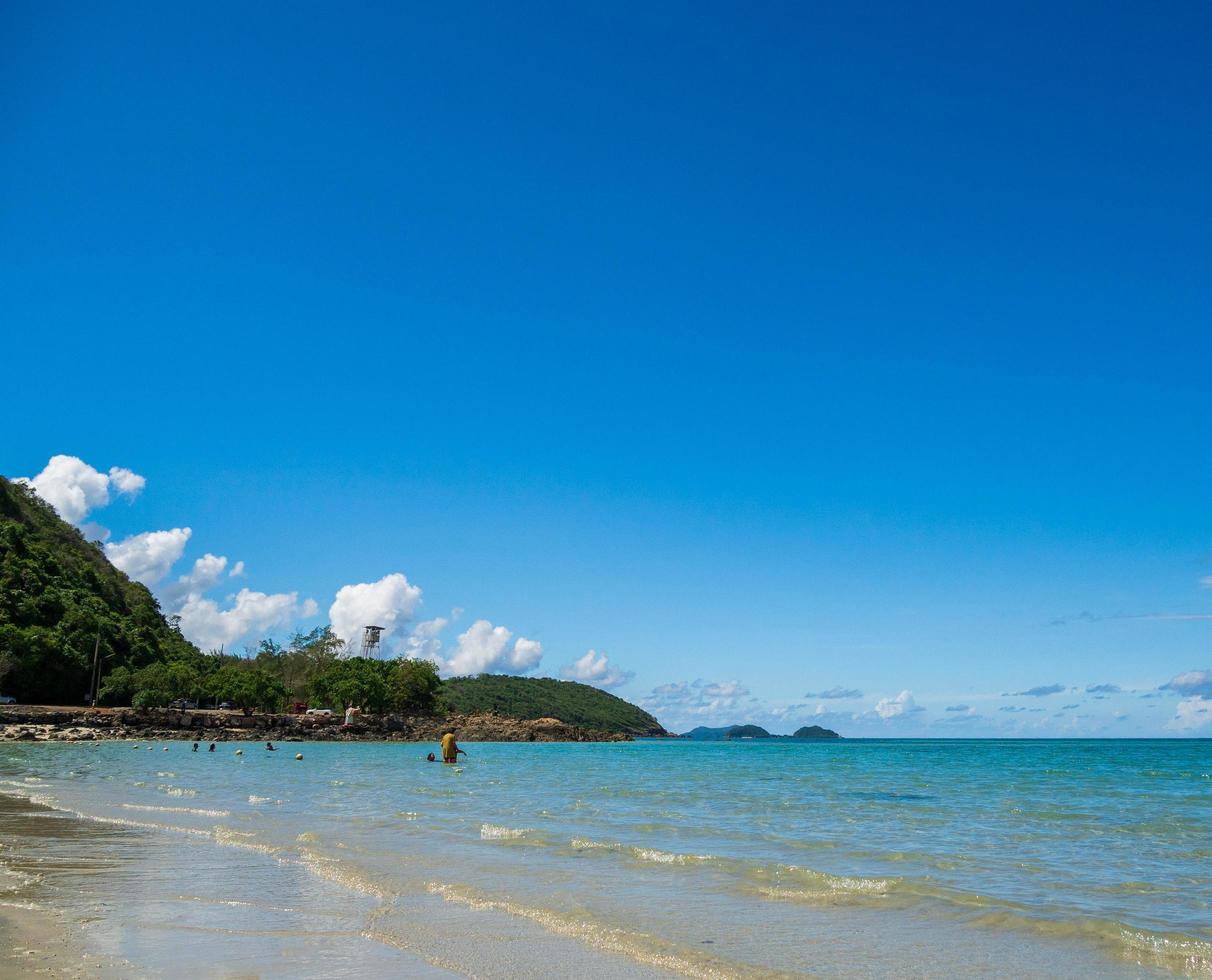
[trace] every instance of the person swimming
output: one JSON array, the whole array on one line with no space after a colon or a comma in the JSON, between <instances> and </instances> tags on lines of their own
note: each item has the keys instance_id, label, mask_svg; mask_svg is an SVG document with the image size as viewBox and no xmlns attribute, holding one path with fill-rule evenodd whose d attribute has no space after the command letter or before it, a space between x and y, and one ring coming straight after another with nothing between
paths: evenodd
<instances>
[{"instance_id":1,"label":"person swimming","mask_svg":"<svg viewBox=\"0 0 1212 980\"><path fill-rule=\"evenodd\" d=\"M193 752L197 752L199 747L199 743L197 742L193 742L192 746L192 750Z\"/></svg>"},{"instance_id":2,"label":"person swimming","mask_svg":"<svg viewBox=\"0 0 1212 980\"><path fill-rule=\"evenodd\" d=\"M430 752L426 757L426 761L431 762L437 761L434 753Z\"/></svg>"},{"instance_id":3,"label":"person swimming","mask_svg":"<svg viewBox=\"0 0 1212 980\"><path fill-rule=\"evenodd\" d=\"M276 749L270 741L267 741L266 746L266 751L276 751Z\"/></svg>"},{"instance_id":4,"label":"person swimming","mask_svg":"<svg viewBox=\"0 0 1212 980\"><path fill-rule=\"evenodd\" d=\"M216 744L212 742L212 743L209 744L208 752L212 752L216 751Z\"/></svg>"},{"instance_id":5,"label":"person swimming","mask_svg":"<svg viewBox=\"0 0 1212 980\"><path fill-rule=\"evenodd\" d=\"M459 754L468 755L465 751L458 748L453 730L448 730L443 736L441 740L441 749L444 763L449 764L457 763Z\"/></svg>"}]
</instances>

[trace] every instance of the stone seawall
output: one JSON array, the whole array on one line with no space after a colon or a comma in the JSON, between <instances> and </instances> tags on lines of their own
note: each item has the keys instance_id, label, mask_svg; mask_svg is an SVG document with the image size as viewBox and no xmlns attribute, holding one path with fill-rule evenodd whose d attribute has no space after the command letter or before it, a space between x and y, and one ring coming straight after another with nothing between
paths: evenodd
<instances>
[{"instance_id":1,"label":"stone seawall","mask_svg":"<svg viewBox=\"0 0 1212 980\"><path fill-rule=\"evenodd\" d=\"M206 710L79 708L47 708L35 706L0 706L0 741L84 741L122 739L221 741L226 740L315 741L390 741L437 742L446 730L455 729L461 741L558 742L588 742L631 741L630 736L580 728L552 718L524 720L489 714L434 716L361 716L350 726L343 725L343 717L282 714L251 714Z\"/></svg>"}]
</instances>

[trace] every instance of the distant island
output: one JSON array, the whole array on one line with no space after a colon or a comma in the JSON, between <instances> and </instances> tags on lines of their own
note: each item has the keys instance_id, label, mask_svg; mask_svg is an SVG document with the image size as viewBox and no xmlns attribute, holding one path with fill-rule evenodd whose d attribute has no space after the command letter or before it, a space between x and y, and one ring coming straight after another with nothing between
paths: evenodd
<instances>
[{"instance_id":1,"label":"distant island","mask_svg":"<svg viewBox=\"0 0 1212 980\"><path fill-rule=\"evenodd\" d=\"M816 725L802 727L790 736L773 735L763 728L755 725L734 725L716 728L700 726L678 737L695 740L776 739L838 739L842 737L836 732Z\"/></svg>"}]
</instances>

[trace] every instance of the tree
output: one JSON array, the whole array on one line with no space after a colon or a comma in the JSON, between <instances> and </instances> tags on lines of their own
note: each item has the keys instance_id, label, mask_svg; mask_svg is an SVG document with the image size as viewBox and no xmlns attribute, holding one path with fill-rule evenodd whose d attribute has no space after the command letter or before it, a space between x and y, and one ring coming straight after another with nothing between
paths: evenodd
<instances>
[{"instance_id":1,"label":"tree","mask_svg":"<svg viewBox=\"0 0 1212 980\"><path fill-rule=\"evenodd\" d=\"M279 710L287 696L286 688L279 680L263 668L254 666L247 661L238 664L234 663L222 666L209 678L208 691L218 700L229 701L242 708L249 709L258 707L268 711Z\"/></svg>"},{"instance_id":2,"label":"tree","mask_svg":"<svg viewBox=\"0 0 1212 980\"><path fill-rule=\"evenodd\" d=\"M390 686L393 707L399 712L429 713L436 709L441 682L435 665L429 661L409 658L397 661L391 675Z\"/></svg>"},{"instance_id":3,"label":"tree","mask_svg":"<svg viewBox=\"0 0 1212 980\"><path fill-rule=\"evenodd\" d=\"M98 692L98 700L100 704L110 706L131 704L136 690L133 673L126 666L118 666L109 672L104 678Z\"/></svg>"},{"instance_id":4,"label":"tree","mask_svg":"<svg viewBox=\"0 0 1212 980\"><path fill-rule=\"evenodd\" d=\"M313 700L331 706L357 705L372 713L382 713L388 708L392 700L392 693L388 684L393 664L389 662L357 657L332 661L311 680L310 689Z\"/></svg>"},{"instance_id":5,"label":"tree","mask_svg":"<svg viewBox=\"0 0 1212 980\"><path fill-rule=\"evenodd\" d=\"M134 694L131 702L136 708L166 706L174 697L174 675L167 664L153 664L134 673L132 679Z\"/></svg>"}]
</instances>

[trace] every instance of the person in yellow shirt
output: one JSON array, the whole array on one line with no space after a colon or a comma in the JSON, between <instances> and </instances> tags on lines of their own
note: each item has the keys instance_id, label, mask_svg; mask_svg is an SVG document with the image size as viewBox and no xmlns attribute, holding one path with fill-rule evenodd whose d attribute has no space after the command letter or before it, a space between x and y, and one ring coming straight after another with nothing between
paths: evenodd
<instances>
[{"instance_id":1,"label":"person in yellow shirt","mask_svg":"<svg viewBox=\"0 0 1212 980\"><path fill-rule=\"evenodd\" d=\"M457 762L457 756L460 754L467 755L465 751L458 748L453 731L447 731L443 736L441 740L441 750L444 763L453 764Z\"/></svg>"}]
</instances>

